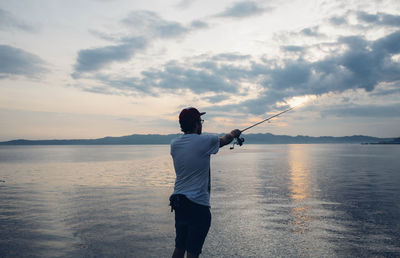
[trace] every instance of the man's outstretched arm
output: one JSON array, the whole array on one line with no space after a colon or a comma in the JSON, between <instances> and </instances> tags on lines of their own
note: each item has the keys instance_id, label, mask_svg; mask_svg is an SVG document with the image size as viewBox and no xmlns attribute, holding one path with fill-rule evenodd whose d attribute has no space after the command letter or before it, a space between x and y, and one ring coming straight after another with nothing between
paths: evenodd
<instances>
[{"instance_id":1,"label":"man's outstretched arm","mask_svg":"<svg viewBox=\"0 0 400 258\"><path fill-rule=\"evenodd\" d=\"M220 137L219 136L220 147L222 147L230 143L236 138L240 136L241 132L239 129L236 129L232 131L224 136Z\"/></svg>"}]
</instances>

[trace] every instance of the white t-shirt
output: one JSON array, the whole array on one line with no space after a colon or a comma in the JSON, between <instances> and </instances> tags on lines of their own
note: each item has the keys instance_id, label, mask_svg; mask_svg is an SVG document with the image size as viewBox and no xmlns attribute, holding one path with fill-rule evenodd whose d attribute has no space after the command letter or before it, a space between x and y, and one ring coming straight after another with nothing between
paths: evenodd
<instances>
[{"instance_id":1,"label":"white t-shirt","mask_svg":"<svg viewBox=\"0 0 400 258\"><path fill-rule=\"evenodd\" d=\"M176 176L175 185L173 194L182 194L195 203L207 206L210 206L210 194L209 190L210 178L210 155L218 153L219 147L219 137L215 135L184 134L176 138L171 141L171 154L173 159Z\"/></svg>"}]
</instances>

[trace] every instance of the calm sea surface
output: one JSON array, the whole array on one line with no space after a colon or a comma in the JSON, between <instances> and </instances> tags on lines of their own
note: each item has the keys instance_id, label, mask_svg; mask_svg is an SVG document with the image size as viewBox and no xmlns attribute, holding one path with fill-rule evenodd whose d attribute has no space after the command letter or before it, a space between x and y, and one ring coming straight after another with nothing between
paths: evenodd
<instances>
[{"instance_id":1,"label":"calm sea surface","mask_svg":"<svg viewBox=\"0 0 400 258\"><path fill-rule=\"evenodd\" d=\"M203 257L347 257L351 256L400 257L400 145L362 145L332 144L328 145L245 145L232 151L225 147L212 157L212 225L203 249ZM174 249L174 219L168 205L168 198L172 191L175 176L168 145L138 146L6 146L0 147L0 257L169 257Z\"/></svg>"}]
</instances>

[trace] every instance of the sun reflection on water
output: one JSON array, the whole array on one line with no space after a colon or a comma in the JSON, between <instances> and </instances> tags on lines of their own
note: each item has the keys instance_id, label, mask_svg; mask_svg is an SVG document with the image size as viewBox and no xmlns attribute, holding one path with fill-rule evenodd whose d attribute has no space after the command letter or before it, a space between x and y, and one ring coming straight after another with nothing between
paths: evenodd
<instances>
[{"instance_id":1,"label":"sun reflection on water","mask_svg":"<svg viewBox=\"0 0 400 258\"><path fill-rule=\"evenodd\" d=\"M290 197L292 200L292 207L290 213L292 217L293 221L293 231L300 234L305 232L309 230L309 225L312 219L310 215L311 205L307 205L307 199L310 197L311 193L310 173L309 172L310 170L308 161L304 146L300 145L290 145L288 159L289 157L290 175L290 184L289 188L290 192Z\"/></svg>"}]
</instances>

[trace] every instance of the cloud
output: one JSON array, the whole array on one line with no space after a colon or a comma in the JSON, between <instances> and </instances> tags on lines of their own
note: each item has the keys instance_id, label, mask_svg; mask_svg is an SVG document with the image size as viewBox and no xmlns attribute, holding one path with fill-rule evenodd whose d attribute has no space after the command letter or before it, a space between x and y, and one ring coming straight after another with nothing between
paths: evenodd
<instances>
[{"instance_id":1,"label":"cloud","mask_svg":"<svg viewBox=\"0 0 400 258\"><path fill-rule=\"evenodd\" d=\"M205 22L200 20L194 20L196 21L192 21L191 24L191 28L196 29L200 29L207 28L209 27L208 23Z\"/></svg>"},{"instance_id":2,"label":"cloud","mask_svg":"<svg viewBox=\"0 0 400 258\"><path fill-rule=\"evenodd\" d=\"M257 98L244 101L240 104L247 112L255 114L262 114L276 103L282 101L286 98L310 94L315 94L319 95L331 92L339 93L351 89L363 89L371 93L380 83L400 83L400 63L396 62L391 59L392 56L400 53L400 30L382 38L371 42L357 36L340 38L336 44L345 46L347 50L341 54L332 54L318 61L310 62L300 58L296 60L266 60L264 65L261 63L255 63L248 73L261 76L261 82L263 89ZM230 108L229 104L226 108Z\"/></svg>"},{"instance_id":3,"label":"cloud","mask_svg":"<svg viewBox=\"0 0 400 258\"><path fill-rule=\"evenodd\" d=\"M279 102L291 97L312 94L321 95L327 93L340 93L352 89L362 89L371 93L379 85L383 83L395 84L400 82L400 63L392 56L400 54L400 30L373 41L370 41L361 36L350 36L338 38L336 42L329 42L329 47L335 47L341 51L334 51L318 60L311 61L306 58L310 49L319 45L305 47L301 46L284 46L281 50L290 52L297 51L298 59L282 59L278 58L268 60L264 58L253 60L251 56L238 53L223 53L211 56L207 55L196 56L183 62L171 61L159 67L155 67L141 72L141 76L133 77L96 75L96 80L105 86L104 94L109 94L115 90L119 92L129 92L155 96L166 93L179 95L189 92L195 93L211 104L221 104L220 102L242 96L243 100L238 104L243 112L254 114L262 114L271 109ZM219 109L224 110L233 109L234 105L219 105Z\"/></svg>"},{"instance_id":4,"label":"cloud","mask_svg":"<svg viewBox=\"0 0 400 258\"><path fill-rule=\"evenodd\" d=\"M114 42L118 43L122 41L122 37L120 35L113 33L108 33L93 29L89 29L88 32L94 36L98 38L102 39L109 42ZM103 0L98 0L101 1ZM109 0L111 1L113 0Z\"/></svg>"},{"instance_id":5,"label":"cloud","mask_svg":"<svg viewBox=\"0 0 400 258\"><path fill-rule=\"evenodd\" d=\"M210 92L220 93L224 92L236 93L239 85L237 81L232 81L225 79L227 78L223 68L219 69L197 69L193 66L188 68L187 64L173 62L169 62L160 70L155 70L142 72L143 77L142 81L149 87L155 87L164 90L173 90L178 91L186 89L198 94Z\"/></svg>"},{"instance_id":6,"label":"cloud","mask_svg":"<svg viewBox=\"0 0 400 258\"><path fill-rule=\"evenodd\" d=\"M341 16L343 17L337 16L333 16L335 17L331 17L329 20L329 22L335 25L339 25L337 26L347 24L348 22L346 18L347 17Z\"/></svg>"},{"instance_id":7,"label":"cloud","mask_svg":"<svg viewBox=\"0 0 400 258\"><path fill-rule=\"evenodd\" d=\"M249 55L245 55L238 53L220 53L222 54L218 54L210 58L211 60L218 61L243 61L249 59L250 59L251 56Z\"/></svg>"},{"instance_id":8,"label":"cloud","mask_svg":"<svg viewBox=\"0 0 400 258\"><path fill-rule=\"evenodd\" d=\"M377 105L358 105L350 104L338 107L331 107L328 109L321 112L322 117L328 116L345 117L377 117L398 118L400 111L400 105L398 102L397 104Z\"/></svg>"},{"instance_id":9,"label":"cloud","mask_svg":"<svg viewBox=\"0 0 400 258\"><path fill-rule=\"evenodd\" d=\"M293 61L287 61L284 67L278 67L273 69L269 71L270 77L270 82L267 78L266 83L269 87L277 89L283 89L292 87L297 86L301 86L309 81L311 74L310 64L303 60Z\"/></svg>"},{"instance_id":10,"label":"cloud","mask_svg":"<svg viewBox=\"0 0 400 258\"><path fill-rule=\"evenodd\" d=\"M193 5L193 3L197 0L180 0L180 2L175 6L181 9L186 9Z\"/></svg>"},{"instance_id":11,"label":"cloud","mask_svg":"<svg viewBox=\"0 0 400 258\"><path fill-rule=\"evenodd\" d=\"M155 13L150 11L135 11L130 13L127 17L122 20L123 24L129 27L130 30L136 35L140 35L158 38L175 38L184 35L190 30L177 22L164 20Z\"/></svg>"},{"instance_id":12,"label":"cloud","mask_svg":"<svg viewBox=\"0 0 400 258\"><path fill-rule=\"evenodd\" d=\"M17 18L9 12L5 10L1 9L0 10L0 29L17 29L30 32L34 31L34 28L28 24Z\"/></svg>"},{"instance_id":13,"label":"cloud","mask_svg":"<svg viewBox=\"0 0 400 258\"><path fill-rule=\"evenodd\" d=\"M6 78L12 76L19 75L31 78L36 78L47 71L45 67L45 62L39 57L35 55L18 48L13 47L8 45L0 45L0 78Z\"/></svg>"},{"instance_id":14,"label":"cloud","mask_svg":"<svg viewBox=\"0 0 400 258\"><path fill-rule=\"evenodd\" d=\"M300 31L300 34L304 36L315 37L325 36L323 34L319 33L319 26L315 26L311 28L306 28Z\"/></svg>"},{"instance_id":15,"label":"cloud","mask_svg":"<svg viewBox=\"0 0 400 258\"><path fill-rule=\"evenodd\" d=\"M400 15L396 15L379 12L375 14L370 13L363 11L347 11L344 15L331 17L329 20L330 23L337 26L342 26L346 25L351 28L362 29L365 33L365 29L377 27L391 27L398 28L400 25ZM355 17L355 21L350 23L351 17Z\"/></svg>"},{"instance_id":16,"label":"cloud","mask_svg":"<svg viewBox=\"0 0 400 258\"><path fill-rule=\"evenodd\" d=\"M164 20L160 16L153 12L147 11L134 11L120 21L129 31L129 35L121 37L114 35L91 30L91 33L98 36L103 39L111 41L115 44L112 45L80 50L74 68L75 72L71 76L77 80L83 73L95 72L104 68L115 62L125 62L131 60L137 52L145 50L154 41L160 39L170 39L182 37L192 30L208 27L206 23L201 21L193 21L190 27L186 27L177 22Z\"/></svg>"},{"instance_id":17,"label":"cloud","mask_svg":"<svg viewBox=\"0 0 400 258\"><path fill-rule=\"evenodd\" d=\"M302 46L288 45L287 46L283 46L281 47L284 51L291 52L304 52L306 48Z\"/></svg>"},{"instance_id":18,"label":"cloud","mask_svg":"<svg viewBox=\"0 0 400 258\"><path fill-rule=\"evenodd\" d=\"M294 61L290 60L286 61L284 67L278 67L265 71L269 75L265 81L265 85L270 86L267 88L277 88L286 89L290 88L302 94L320 94L332 91L341 91L353 88L361 88L370 91L381 82L391 82L400 80L400 64L392 61L390 57L394 54L400 53L400 30L376 41L370 42L359 36L343 37L338 40L337 44L345 46L348 50L340 54L333 54L319 61L310 62L300 59Z\"/></svg>"},{"instance_id":19,"label":"cloud","mask_svg":"<svg viewBox=\"0 0 400 258\"><path fill-rule=\"evenodd\" d=\"M391 96L389 95L395 96L399 95L400 97L400 88L398 84L394 83L390 84L389 84L382 86L384 87L377 88L373 93L372 91L371 96Z\"/></svg>"},{"instance_id":20,"label":"cloud","mask_svg":"<svg viewBox=\"0 0 400 258\"><path fill-rule=\"evenodd\" d=\"M105 67L113 62L117 62L126 61L130 60L135 53L140 50L144 49L148 43L146 39L138 37L139 38L132 38L128 40L124 40L124 43L117 45L95 48L91 49L79 50L78 55L77 61L75 65L75 73L72 75L77 79L81 73L95 71Z\"/></svg>"},{"instance_id":21,"label":"cloud","mask_svg":"<svg viewBox=\"0 0 400 258\"><path fill-rule=\"evenodd\" d=\"M229 96L227 95L219 94L221 95L217 95L205 97L203 99L211 103L218 103L225 100L229 99Z\"/></svg>"},{"instance_id":22,"label":"cloud","mask_svg":"<svg viewBox=\"0 0 400 258\"><path fill-rule=\"evenodd\" d=\"M370 14L366 12L360 11L358 12L357 13L357 17L359 21L364 22L368 24L374 25L387 26L399 27L400 25L400 16L398 15L393 15L384 13Z\"/></svg>"},{"instance_id":23,"label":"cloud","mask_svg":"<svg viewBox=\"0 0 400 258\"><path fill-rule=\"evenodd\" d=\"M397 31L387 36L382 38L375 41L372 45L374 51L377 52L382 55L392 54L396 54L400 53L400 30Z\"/></svg>"},{"instance_id":24,"label":"cloud","mask_svg":"<svg viewBox=\"0 0 400 258\"><path fill-rule=\"evenodd\" d=\"M144 77L145 78L129 77L123 77L113 76L101 74L96 74L94 78L105 86L96 86L94 90L98 93L109 94L129 95L140 94L145 95L158 96L158 92L157 92L156 88L150 86L152 79ZM92 91L93 87L86 87L86 91ZM112 87L109 86L112 85Z\"/></svg>"},{"instance_id":25,"label":"cloud","mask_svg":"<svg viewBox=\"0 0 400 258\"><path fill-rule=\"evenodd\" d=\"M293 31L284 31L276 33L275 32L275 36L276 40L278 40L282 42L295 42L296 46L288 46L287 50L291 52L297 52L301 49L298 48L300 47L306 48L303 46L299 46L297 42L304 42L304 40L308 38L312 38L321 40L323 39L330 38L325 34L320 32L320 26L311 26L313 27L308 27L300 29ZM284 50L287 46L281 46ZM297 48L296 50L294 49Z\"/></svg>"},{"instance_id":26,"label":"cloud","mask_svg":"<svg viewBox=\"0 0 400 258\"><path fill-rule=\"evenodd\" d=\"M212 101L221 101L226 98L230 94L239 94L240 82L247 79L249 77L247 69L239 66L226 63L219 61L212 61L212 56L210 61L198 60L181 62L171 61L158 68L152 68L141 72L141 76L137 77L110 76L98 72L93 78L104 86L102 87L96 86L92 88L85 88L85 90L95 92L107 94L133 94L135 93L154 96L164 93L173 94L181 94L187 90L196 94L215 93L221 96L206 98ZM230 57L230 53L225 58ZM223 54L217 56L224 56Z\"/></svg>"},{"instance_id":27,"label":"cloud","mask_svg":"<svg viewBox=\"0 0 400 258\"><path fill-rule=\"evenodd\" d=\"M269 10L267 9L259 6L256 2L252 1L241 1L235 3L222 12L215 16L219 17L242 18L252 16L259 15Z\"/></svg>"}]
</instances>

